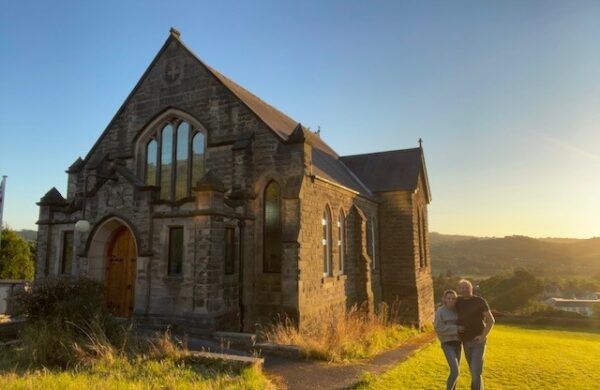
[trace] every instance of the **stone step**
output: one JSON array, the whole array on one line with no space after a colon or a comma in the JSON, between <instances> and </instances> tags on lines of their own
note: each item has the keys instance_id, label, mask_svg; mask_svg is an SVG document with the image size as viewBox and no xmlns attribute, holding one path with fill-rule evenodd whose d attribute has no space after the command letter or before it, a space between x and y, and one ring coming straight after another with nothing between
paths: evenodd
<instances>
[{"instance_id":1,"label":"stone step","mask_svg":"<svg viewBox=\"0 0 600 390\"><path fill-rule=\"evenodd\" d=\"M205 351L191 351L187 353L190 356L199 358L215 360L220 360L244 366L252 365L257 367L262 368L264 362L264 358L257 357L253 356L245 356L222 353L209 352Z\"/></svg>"},{"instance_id":2,"label":"stone step","mask_svg":"<svg viewBox=\"0 0 600 390\"><path fill-rule=\"evenodd\" d=\"M231 344L244 346L251 347L256 343L256 334L250 333L233 332L217 331L212 334L213 338L217 340L222 343L227 343Z\"/></svg>"},{"instance_id":3,"label":"stone step","mask_svg":"<svg viewBox=\"0 0 600 390\"><path fill-rule=\"evenodd\" d=\"M284 345L266 342L260 342L262 343L257 343L253 346L253 350L259 355L274 355L281 356L294 359L299 359L303 358L303 354L301 348L297 346L293 345Z\"/></svg>"}]
</instances>

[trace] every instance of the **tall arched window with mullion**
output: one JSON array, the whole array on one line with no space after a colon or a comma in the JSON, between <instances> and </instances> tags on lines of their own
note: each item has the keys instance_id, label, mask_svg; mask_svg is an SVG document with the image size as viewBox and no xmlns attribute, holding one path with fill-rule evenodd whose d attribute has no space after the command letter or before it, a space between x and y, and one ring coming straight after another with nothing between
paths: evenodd
<instances>
[{"instance_id":1,"label":"tall arched window with mullion","mask_svg":"<svg viewBox=\"0 0 600 390\"><path fill-rule=\"evenodd\" d=\"M372 239L371 243L372 249L371 248L372 256L372 266L373 270L376 270L378 266L378 260L376 250L377 235L376 234L377 230L376 229L376 220L373 216L371 219L371 235Z\"/></svg>"},{"instance_id":2,"label":"tall arched window with mullion","mask_svg":"<svg viewBox=\"0 0 600 390\"><path fill-rule=\"evenodd\" d=\"M146 146L146 153L145 176L145 183L149 185L156 185L157 183L158 152L158 145L156 139L151 139Z\"/></svg>"},{"instance_id":3,"label":"tall arched window with mullion","mask_svg":"<svg viewBox=\"0 0 600 390\"><path fill-rule=\"evenodd\" d=\"M263 272L268 273L280 273L282 260L282 231L281 194L280 187L277 182L271 181L266 187L264 193L264 212L263 248Z\"/></svg>"},{"instance_id":4,"label":"tall arched window with mullion","mask_svg":"<svg viewBox=\"0 0 600 390\"><path fill-rule=\"evenodd\" d=\"M161 131L161 140L160 185L161 186L160 193L161 199L171 199L172 180L173 146L173 128L171 124L167 124Z\"/></svg>"},{"instance_id":5,"label":"tall arched window with mullion","mask_svg":"<svg viewBox=\"0 0 600 390\"><path fill-rule=\"evenodd\" d=\"M425 219L424 210L421 208L418 215L419 220L420 240L421 263L423 268L428 266L427 251L427 231L425 223Z\"/></svg>"},{"instance_id":6,"label":"tall arched window with mullion","mask_svg":"<svg viewBox=\"0 0 600 390\"><path fill-rule=\"evenodd\" d=\"M331 246L332 242L331 235L331 214L330 210L327 205L324 211L322 220L323 230L323 276L332 276L332 261Z\"/></svg>"},{"instance_id":7,"label":"tall arched window with mullion","mask_svg":"<svg viewBox=\"0 0 600 390\"><path fill-rule=\"evenodd\" d=\"M190 126L187 122L181 122L177 129L177 135L175 173L175 199L177 200L188 196L188 150Z\"/></svg>"},{"instance_id":8,"label":"tall arched window with mullion","mask_svg":"<svg viewBox=\"0 0 600 390\"><path fill-rule=\"evenodd\" d=\"M423 238L422 223L421 212L419 208L417 211L417 224L418 236L419 258L419 268L423 268L424 266L424 259Z\"/></svg>"},{"instance_id":9,"label":"tall arched window with mullion","mask_svg":"<svg viewBox=\"0 0 600 390\"><path fill-rule=\"evenodd\" d=\"M377 263L376 244L376 226L375 228L376 221L374 217L369 217L367 221L367 253L372 261L372 270L376 269L378 265Z\"/></svg>"},{"instance_id":10,"label":"tall arched window with mullion","mask_svg":"<svg viewBox=\"0 0 600 390\"><path fill-rule=\"evenodd\" d=\"M338 239L339 261L339 273L344 275L345 271L345 247L346 243L345 230L346 232L345 225L345 216L343 210L340 210L338 217L338 224L337 222L338 230Z\"/></svg>"},{"instance_id":11,"label":"tall arched window with mullion","mask_svg":"<svg viewBox=\"0 0 600 390\"><path fill-rule=\"evenodd\" d=\"M204 174L204 165L205 137L202 132L198 132L193 136L192 143L192 165L192 175L191 182L193 187L197 182Z\"/></svg>"}]
</instances>

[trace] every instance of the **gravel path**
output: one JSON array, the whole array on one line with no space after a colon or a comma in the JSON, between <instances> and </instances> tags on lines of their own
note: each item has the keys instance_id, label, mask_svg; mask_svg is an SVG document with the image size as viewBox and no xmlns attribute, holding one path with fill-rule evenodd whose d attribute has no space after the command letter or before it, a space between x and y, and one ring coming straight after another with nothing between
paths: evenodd
<instances>
[{"instance_id":1,"label":"gravel path","mask_svg":"<svg viewBox=\"0 0 600 390\"><path fill-rule=\"evenodd\" d=\"M268 375L277 377L279 383L285 386L287 390L309 390L320 389L327 390L352 388L360 379L364 371L375 375L383 373L395 365L407 359L417 351L433 342L435 335L431 332L416 337L396 349L382 353L368 360L356 363L343 365L329 364L317 361L299 360L269 355L265 356L264 370Z\"/></svg>"}]
</instances>

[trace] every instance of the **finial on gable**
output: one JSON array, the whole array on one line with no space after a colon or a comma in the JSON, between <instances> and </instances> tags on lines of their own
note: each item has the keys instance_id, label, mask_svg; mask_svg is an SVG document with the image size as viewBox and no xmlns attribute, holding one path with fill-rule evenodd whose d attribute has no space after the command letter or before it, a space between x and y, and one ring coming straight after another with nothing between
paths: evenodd
<instances>
[{"instance_id":1,"label":"finial on gable","mask_svg":"<svg viewBox=\"0 0 600 390\"><path fill-rule=\"evenodd\" d=\"M422 148L422 142L423 142L421 138L420 137L418 141L419 143L419 148Z\"/></svg>"},{"instance_id":2,"label":"finial on gable","mask_svg":"<svg viewBox=\"0 0 600 390\"><path fill-rule=\"evenodd\" d=\"M171 27L169 31L171 35L172 35L176 38L180 38L180 33L176 28L172 27Z\"/></svg>"}]
</instances>

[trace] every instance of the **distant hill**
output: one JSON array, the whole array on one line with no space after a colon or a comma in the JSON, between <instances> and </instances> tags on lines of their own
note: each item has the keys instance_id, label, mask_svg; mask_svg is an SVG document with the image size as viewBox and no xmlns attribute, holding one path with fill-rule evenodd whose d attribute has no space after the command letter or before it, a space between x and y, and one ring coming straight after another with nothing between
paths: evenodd
<instances>
[{"instance_id":1,"label":"distant hill","mask_svg":"<svg viewBox=\"0 0 600 390\"><path fill-rule=\"evenodd\" d=\"M29 241L36 241L37 239L37 231L33 230L29 230L23 229L25 230L16 231L16 233L26 240Z\"/></svg>"},{"instance_id":2,"label":"distant hill","mask_svg":"<svg viewBox=\"0 0 600 390\"><path fill-rule=\"evenodd\" d=\"M527 269L539 276L600 276L600 237L585 239L544 238L538 239L522 236L509 236L501 238L482 238L478 237L430 233L430 242L433 274L440 274L449 271L454 274L486 276L520 267Z\"/></svg>"}]
</instances>

